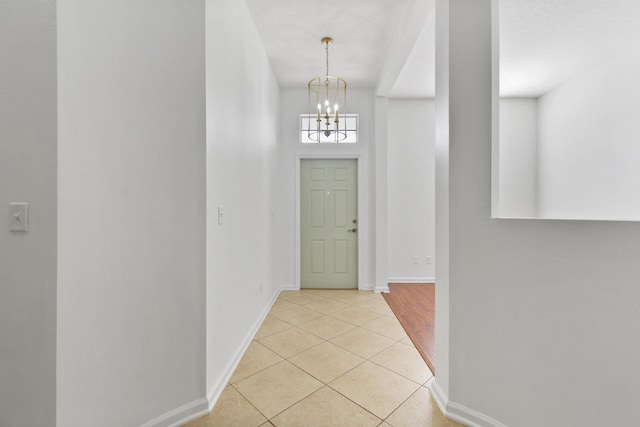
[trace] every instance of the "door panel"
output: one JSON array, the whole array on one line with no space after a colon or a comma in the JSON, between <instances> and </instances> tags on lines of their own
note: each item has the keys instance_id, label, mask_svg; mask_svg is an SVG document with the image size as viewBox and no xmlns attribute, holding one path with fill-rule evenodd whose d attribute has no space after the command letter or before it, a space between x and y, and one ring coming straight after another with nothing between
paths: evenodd
<instances>
[{"instance_id":1,"label":"door panel","mask_svg":"<svg viewBox=\"0 0 640 427\"><path fill-rule=\"evenodd\" d=\"M301 160L301 198L301 231L301 288L357 288L357 169L357 160Z\"/></svg>"},{"instance_id":2,"label":"door panel","mask_svg":"<svg viewBox=\"0 0 640 427\"><path fill-rule=\"evenodd\" d=\"M348 200L349 192L344 190L337 190L333 192L334 196L334 201L335 205L334 210L335 215L334 222L335 227L343 228L348 227L349 223L348 217L349 211L349 207Z\"/></svg>"},{"instance_id":3,"label":"door panel","mask_svg":"<svg viewBox=\"0 0 640 427\"><path fill-rule=\"evenodd\" d=\"M339 274L347 274L349 270L348 269L348 251L349 245L347 240L337 240L333 243L335 244L334 253L334 258L335 272Z\"/></svg>"},{"instance_id":4,"label":"door panel","mask_svg":"<svg viewBox=\"0 0 640 427\"><path fill-rule=\"evenodd\" d=\"M326 271L324 270L325 264L324 260L325 252L325 241L312 241L311 244L312 274L322 274Z\"/></svg>"},{"instance_id":5,"label":"door panel","mask_svg":"<svg viewBox=\"0 0 640 427\"><path fill-rule=\"evenodd\" d=\"M324 190L311 190L311 227L316 228L324 228L325 221L324 220L325 215L324 198Z\"/></svg>"}]
</instances>

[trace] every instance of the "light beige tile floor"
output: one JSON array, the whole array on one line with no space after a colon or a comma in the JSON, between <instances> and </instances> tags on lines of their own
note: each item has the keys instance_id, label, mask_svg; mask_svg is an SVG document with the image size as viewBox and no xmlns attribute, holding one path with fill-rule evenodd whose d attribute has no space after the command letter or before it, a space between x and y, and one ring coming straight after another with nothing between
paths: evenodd
<instances>
[{"instance_id":1,"label":"light beige tile floor","mask_svg":"<svg viewBox=\"0 0 640 427\"><path fill-rule=\"evenodd\" d=\"M248 348L211 414L185 425L189 427L452 427L461 425L444 417L431 397L429 389L433 376L381 295L369 291L343 290L283 291Z\"/></svg>"}]
</instances>

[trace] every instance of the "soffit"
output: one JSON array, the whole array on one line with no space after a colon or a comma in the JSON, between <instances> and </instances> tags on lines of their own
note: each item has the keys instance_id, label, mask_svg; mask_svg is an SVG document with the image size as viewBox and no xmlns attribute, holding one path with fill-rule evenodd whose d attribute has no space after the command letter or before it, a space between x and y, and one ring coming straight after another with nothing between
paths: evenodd
<instances>
[{"instance_id":1,"label":"soffit","mask_svg":"<svg viewBox=\"0 0 640 427\"><path fill-rule=\"evenodd\" d=\"M640 40L640 0L499 0L500 77L500 94L506 97L537 97L590 69L627 54L637 53ZM395 97L433 97L435 93L435 38L434 21L430 20L414 46L390 94Z\"/></svg>"}]
</instances>

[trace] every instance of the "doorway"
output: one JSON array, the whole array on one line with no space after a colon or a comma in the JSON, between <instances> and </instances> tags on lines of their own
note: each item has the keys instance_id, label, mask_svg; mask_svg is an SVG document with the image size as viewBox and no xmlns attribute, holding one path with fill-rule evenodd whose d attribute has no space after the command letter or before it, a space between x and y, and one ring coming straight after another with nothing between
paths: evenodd
<instances>
[{"instance_id":1,"label":"doorway","mask_svg":"<svg viewBox=\"0 0 640 427\"><path fill-rule=\"evenodd\" d=\"M358 230L357 159L302 159L300 163L300 282L301 288L329 289L356 289L358 285Z\"/></svg>"}]
</instances>

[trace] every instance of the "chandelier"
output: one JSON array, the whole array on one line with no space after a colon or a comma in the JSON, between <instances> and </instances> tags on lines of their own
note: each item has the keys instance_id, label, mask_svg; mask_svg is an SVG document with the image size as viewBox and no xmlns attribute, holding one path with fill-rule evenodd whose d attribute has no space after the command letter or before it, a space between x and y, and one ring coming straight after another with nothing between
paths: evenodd
<instances>
[{"instance_id":1,"label":"chandelier","mask_svg":"<svg viewBox=\"0 0 640 427\"><path fill-rule=\"evenodd\" d=\"M315 142L338 142L345 139L347 135L346 128L345 112L346 98L346 81L341 78L329 75L329 45L334 40L330 37L325 37L320 40L325 45L326 61L326 75L312 78L308 84L309 109L308 122L308 139ZM316 123L312 125L314 118Z\"/></svg>"}]
</instances>

